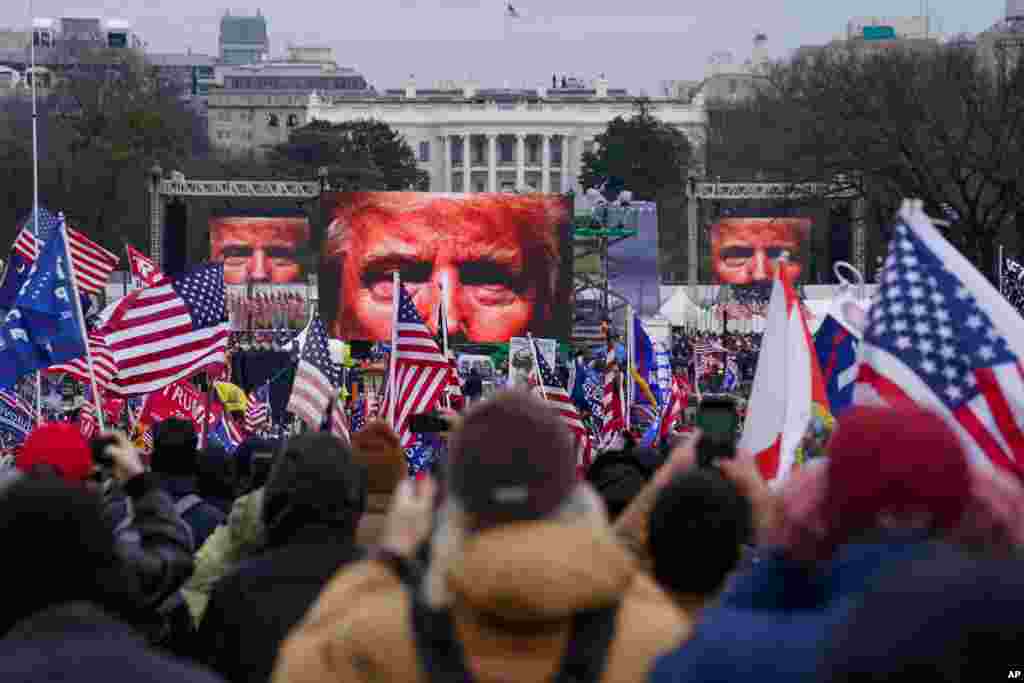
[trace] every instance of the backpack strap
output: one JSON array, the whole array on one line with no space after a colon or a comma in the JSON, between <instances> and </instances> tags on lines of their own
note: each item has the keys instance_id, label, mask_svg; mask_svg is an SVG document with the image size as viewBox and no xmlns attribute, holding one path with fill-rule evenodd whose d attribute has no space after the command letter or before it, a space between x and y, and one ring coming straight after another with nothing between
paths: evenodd
<instances>
[{"instance_id":1,"label":"backpack strap","mask_svg":"<svg viewBox=\"0 0 1024 683\"><path fill-rule=\"evenodd\" d=\"M467 668L465 656L461 643L458 638L450 610L436 610L426 605L417 586L408 586L407 591L410 597L413 636L421 671L430 683L474 683L474 678Z\"/></svg>"},{"instance_id":2,"label":"backpack strap","mask_svg":"<svg viewBox=\"0 0 1024 683\"><path fill-rule=\"evenodd\" d=\"M203 499L199 496L195 494L189 494L179 499L175 504L175 510L179 516L183 517L194 508L203 503Z\"/></svg>"},{"instance_id":3,"label":"backpack strap","mask_svg":"<svg viewBox=\"0 0 1024 683\"><path fill-rule=\"evenodd\" d=\"M620 605L616 603L607 607L579 612L574 616L570 636L555 683L598 683L604 674L609 650L615 634L616 620Z\"/></svg>"}]
</instances>

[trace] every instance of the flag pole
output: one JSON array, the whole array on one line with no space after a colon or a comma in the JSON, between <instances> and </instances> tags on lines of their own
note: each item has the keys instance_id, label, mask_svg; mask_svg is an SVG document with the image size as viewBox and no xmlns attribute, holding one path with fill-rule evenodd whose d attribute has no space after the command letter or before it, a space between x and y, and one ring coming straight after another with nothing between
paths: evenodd
<instances>
[{"instance_id":1,"label":"flag pole","mask_svg":"<svg viewBox=\"0 0 1024 683\"><path fill-rule=\"evenodd\" d=\"M391 346L391 351L389 361L388 388L388 419L392 429L396 429L395 416L397 396L395 395L396 367L398 328L401 283L399 274L396 270L393 274L393 304Z\"/></svg>"},{"instance_id":2,"label":"flag pole","mask_svg":"<svg viewBox=\"0 0 1024 683\"><path fill-rule=\"evenodd\" d=\"M1003 270L1004 258L1003 256L1004 248L1001 243L998 247L997 275L1000 294L1006 295L1005 294L1003 283Z\"/></svg>"},{"instance_id":3,"label":"flag pole","mask_svg":"<svg viewBox=\"0 0 1024 683\"><path fill-rule=\"evenodd\" d=\"M539 351L537 348L536 343L530 332L527 332L528 340L530 344L533 361L534 369L537 374L538 380L538 385L540 389L543 400L546 402L548 401L544 385L543 378L540 374L539 357Z\"/></svg>"},{"instance_id":4,"label":"flag pole","mask_svg":"<svg viewBox=\"0 0 1024 683\"><path fill-rule=\"evenodd\" d=\"M443 272L440 287L441 297L439 307L439 312L440 318L439 323L442 329L443 353L446 362L449 358L448 326L447 319L446 294L448 290L446 286L447 280L447 272ZM447 384L443 395L444 407L451 408L450 397Z\"/></svg>"},{"instance_id":5,"label":"flag pole","mask_svg":"<svg viewBox=\"0 0 1024 683\"><path fill-rule=\"evenodd\" d=\"M631 408L634 402L634 395L635 389L633 375L635 334L634 323L634 310L631 304L628 304L626 312L626 322L627 326L626 335L627 369L625 381L626 394L625 398L626 402L624 414L624 421L626 429L629 430L631 426Z\"/></svg>"},{"instance_id":6,"label":"flag pole","mask_svg":"<svg viewBox=\"0 0 1024 683\"><path fill-rule=\"evenodd\" d=\"M97 419L102 432L106 430L103 412L99 399L99 388L97 383L91 351L78 286L63 213L59 213L58 218L58 233L57 238L62 240L65 260L68 265L69 275L72 287L72 297L74 302L80 330L85 346L85 353L92 391L93 400L97 415ZM39 375L37 372L37 393L40 389L39 380ZM41 410L37 403L37 411ZM40 256L37 251L37 261Z\"/></svg>"},{"instance_id":7,"label":"flag pole","mask_svg":"<svg viewBox=\"0 0 1024 683\"><path fill-rule=\"evenodd\" d=\"M33 239L36 251L36 257L38 260L41 249L39 239L39 180L38 157L38 121L37 98L37 81L35 53L34 10L34 1L30 0L29 6L30 18L30 59L32 115L33 203ZM36 418L37 424L42 424L41 395L41 371L37 369L35 378L36 390ZM88 351L88 340L86 336L86 347Z\"/></svg>"}]
</instances>

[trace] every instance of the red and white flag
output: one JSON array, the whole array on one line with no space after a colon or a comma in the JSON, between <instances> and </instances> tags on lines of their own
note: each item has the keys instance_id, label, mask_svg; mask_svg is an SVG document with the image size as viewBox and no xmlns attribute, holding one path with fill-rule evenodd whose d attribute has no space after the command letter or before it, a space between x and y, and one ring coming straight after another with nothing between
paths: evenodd
<instances>
[{"instance_id":1,"label":"red and white flag","mask_svg":"<svg viewBox=\"0 0 1024 683\"><path fill-rule=\"evenodd\" d=\"M103 335L93 332L88 335L88 344L93 363L97 385L101 390L116 392L116 383L117 369L113 355ZM91 381L87 360L84 356L65 363L51 366L46 371L50 373L66 373L78 380L88 385Z\"/></svg>"},{"instance_id":2,"label":"red and white flag","mask_svg":"<svg viewBox=\"0 0 1024 683\"><path fill-rule=\"evenodd\" d=\"M341 368L330 359L329 344L325 326L319 315L315 315L310 324L297 369L287 410L300 417L311 429L319 430L323 424L333 400L337 395L341 379Z\"/></svg>"},{"instance_id":3,"label":"red and white flag","mask_svg":"<svg viewBox=\"0 0 1024 683\"><path fill-rule=\"evenodd\" d=\"M778 268L767 312L767 327L764 334L742 436L738 447L753 453L763 477L769 482L781 482L787 478L794 466L796 451L804 437L812 415L812 403L818 403L827 411L829 405L817 357L801 304L783 268Z\"/></svg>"},{"instance_id":4,"label":"red and white flag","mask_svg":"<svg viewBox=\"0 0 1024 683\"><path fill-rule=\"evenodd\" d=\"M77 285L80 291L95 295L102 291L109 279L110 275L119 263L119 257L88 238L77 230L67 227L68 241ZM35 238L30 230L26 227L19 234L14 244L14 249L30 262L34 262L38 249Z\"/></svg>"},{"instance_id":5,"label":"red and white flag","mask_svg":"<svg viewBox=\"0 0 1024 683\"><path fill-rule=\"evenodd\" d=\"M330 431L334 436L347 443L351 443L351 431L349 422L344 405L339 396L333 402L331 413L331 420Z\"/></svg>"},{"instance_id":6,"label":"red and white flag","mask_svg":"<svg viewBox=\"0 0 1024 683\"><path fill-rule=\"evenodd\" d=\"M144 287L153 286L159 283L165 276L153 261L136 248L129 244L126 247L130 268L131 275L136 278L138 285Z\"/></svg>"},{"instance_id":7,"label":"red and white flag","mask_svg":"<svg viewBox=\"0 0 1024 683\"><path fill-rule=\"evenodd\" d=\"M854 404L913 405L938 413L957 434L965 450L976 463L1024 476L1024 320L975 267L942 236L919 206L907 203L899 214L877 296L871 308L860 349L860 364L854 390Z\"/></svg>"},{"instance_id":8,"label":"red and white flag","mask_svg":"<svg viewBox=\"0 0 1024 683\"><path fill-rule=\"evenodd\" d=\"M135 291L120 301L107 324L97 331L105 337L117 369L116 394L131 395L150 393L203 370L219 374L225 368L229 327L226 313L223 264L202 265L179 277L166 279L159 285Z\"/></svg>"},{"instance_id":9,"label":"red and white flag","mask_svg":"<svg viewBox=\"0 0 1024 683\"><path fill-rule=\"evenodd\" d=\"M581 476L591 464L592 450L588 433L577 408L565 386L544 357L537 346L536 341L531 338L531 342L536 360L539 383L539 387L543 392L544 399L555 408L574 437L577 453L577 469Z\"/></svg>"},{"instance_id":10,"label":"red and white flag","mask_svg":"<svg viewBox=\"0 0 1024 683\"><path fill-rule=\"evenodd\" d=\"M428 328L420 317L410 296L400 282L395 292L396 319L397 323L392 335L393 377L388 379L395 384L386 391L381 414L391 421L392 428L399 437L403 448L411 448L417 436L410 429L410 416L432 411L451 381L451 366Z\"/></svg>"}]
</instances>

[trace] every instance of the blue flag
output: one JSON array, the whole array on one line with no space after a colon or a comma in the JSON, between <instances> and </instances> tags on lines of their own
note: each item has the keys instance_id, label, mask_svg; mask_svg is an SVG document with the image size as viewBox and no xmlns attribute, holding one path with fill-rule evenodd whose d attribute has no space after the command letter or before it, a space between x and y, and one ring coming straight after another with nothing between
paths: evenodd
<instances>
[{"instance_id":1,"label":"blue flag","mask_svg":"<svg viewBox=\"0 0 1024 683\"><path fill-rule=\"evenodd\" d=\"M640 319L634 316L633 323L633 367L636 372L648 385L656 401L661 402L658 389L656 359L655 348ZM634 402L638 404L647 404L650 403L642 391L634 391L633 396ZM636 381L630 377L631 382Z\"/></svg>"},{"instance_id":2,"label":"blue flag","mask_svg":"<svg viewBox=\"0 0 1024 683\"><path fill-rule=\"evenodd\" d=\"M238 448L241 442L237 439L233 433L234 430L230 428L227 422L228 418L222 414L213 428L209 430L207 436L209 444L221 446L230 456Z\"/></svg>"},{"instance_id":3,"label":"blue flag","mask_svg":"<svg viewBox=\"0 0 1024 683\"><path fill-rule=\"evenodd\" d=\"M856 336L831 315L827 315L815 335L814 340L816 350L833 416L838 417L852 405L856 370L857 350L859 342Z\"/></svg>"},{"instance_id":4,"label":"blue flag","mask_svg":"<svg viewBox=\"0 0 1024 683\"><path fill-rule=\"evenodd\" d=\"M0 329L0 387L12 387L18 378L36 370L81 357L86 353L85 341L73 298L73 291L65 248L66 234L62 226L60 231L46 243L17 294L13 307L8 313Z\"/></svg>"},{"instance_id":5,"label":"blue flag","mask_svg":"<svg viewBox=\"0 0 1024 683\"><path fill-rule=\"evenodd\" d=\"M38 251L37 242L45 244L57 231L59 224L59 218L40 206L39 213L39 230L36 234L33 225L33 214L29 214L17 236L9 259L3 282L0 286L0 308L9 309L14 307L17 295L27 278Z\"/></svg>"}]
</instances>

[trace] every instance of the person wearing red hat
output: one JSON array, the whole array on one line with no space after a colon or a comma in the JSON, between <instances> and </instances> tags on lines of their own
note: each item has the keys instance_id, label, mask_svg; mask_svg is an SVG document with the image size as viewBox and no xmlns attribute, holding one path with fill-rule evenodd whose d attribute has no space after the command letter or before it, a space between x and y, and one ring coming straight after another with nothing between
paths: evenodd
<instances>
[{"instance_id":1,"label":"person wearing red hat","mask_svg":"<svg viewBox=\"0 0 1024 683\"><path fill-rule=\"evenodd\" d=\"M829 442L826 458L816 460L794 473L779 492L773 492L760 477L749 453L719 464L720 470L734 481L751 502L759 538L758 561L733 581L716 606L703 611L693 639L657 663L649 679L652 683L707 680L736 680L756 670L768 681L817 681L820 658L833 642L833 635L879 579L916 561L930 561L944 547L968 539L989 553L1023 541L1019 523L1004 511L1020 508L1024 492L1019 486L1010 494L1003 479L993 486L992 476L969 462L956 435L940 416L916 407L855 407L843 414ZM1017 507L1005 503L1016 499Z\"/></svg>"},{"instance_id":2,"label":"person wearing red hat","mask_svg":"<svg viewBox=\"0 0 1024 683\"><path fill-rule=\"evenodd\" d=\"M191 537L188 528L175 509L173 501L159 488L157 478L146 470L137 450L123 434L111 432L101 435L100 440L106 441L105 454L111 464L112 485L106 495L86 485L95 470L91 447L74 425L54 423L38 427L26 440L15 461L19 473L15 479L44 480L58 479L78 489L89 489L88 494L100 499L123 578L129 585L122 590L133 592L133 607L139 628L157 638L166 631L158 607L182 586L193 570ZM130 500L131 516L122 524L115 526L113 509L121 497Z\"/></svg>"}]
</instances>

